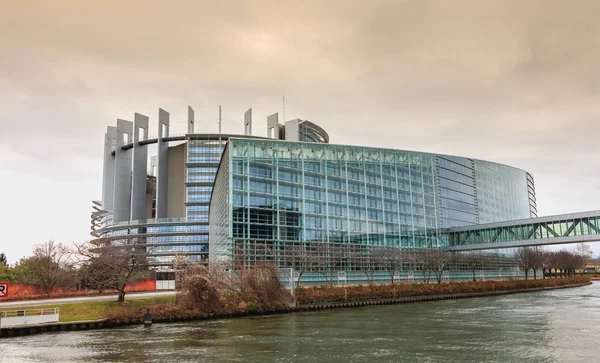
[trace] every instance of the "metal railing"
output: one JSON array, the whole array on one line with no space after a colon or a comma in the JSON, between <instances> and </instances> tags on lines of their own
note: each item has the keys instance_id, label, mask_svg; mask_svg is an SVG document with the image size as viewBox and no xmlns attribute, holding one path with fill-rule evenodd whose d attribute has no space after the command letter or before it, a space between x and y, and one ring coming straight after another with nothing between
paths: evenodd
<instances>
[{"instance_id":1,"label":"metal railing","mask_svg":"<svg viewBox=\"0 0 600 363\"><path fill-rule=\"evenodd\" d=\"M584 212L534 218L461 227L455 227L443 231L443 238L447 240L450 250L456 251L533 246L600 241L600 211Z\"/></svg>"},{"instance_id":2,"label":"metal railing","mask_svg":"<svg viewBox=\"0 0 600 363\"><path fill-rule=\"evenodd\" d=\"M30 316L53 315L59 314L59 308L49 308L41 309L31 309L27 310L23 309L12 310L0 311L0 319L3 318Z\"/></svg>"}]
</instances>

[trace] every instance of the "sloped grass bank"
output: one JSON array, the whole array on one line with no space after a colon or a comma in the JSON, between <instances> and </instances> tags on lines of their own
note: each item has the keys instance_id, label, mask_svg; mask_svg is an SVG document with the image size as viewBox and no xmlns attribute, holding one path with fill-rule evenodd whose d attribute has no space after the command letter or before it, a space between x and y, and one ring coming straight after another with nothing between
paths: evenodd
<instances>
[{"instance_id":1,"label":"sloped grass bank","mask_svg":"<svg viewBox=\"0 0 600 363\"><path fill-rule=\"evenodd\" d=\"M393 299L405 297L442 295L523 290L537 288L557 287L590 282L590 278L586 276L577 276L569 278L526 280L504 280L447 282L438 284L406 283L395 284L375 285L331 286L327 285L312 287L301 287L296 289L296 298L298 306L306 305L360 301Z\"/></svg>"},{"instance_id":2,"label":"sloped grass bank","mask_svg":"<svg viewBox=\"0 0 600 363\"><path fill-rule=\"evenodd\" d=\"M174 296L167 296L165 297L158 297L154 298L129 300L124 303L120 303L116 301L96 301L67 304L53 305L46 305L28 306L22 309L28 310L49 309L58 307L60 312L59 317L59 322L68 322L94 320L104 319L108 317L112 314L127 314L133 316L143 309L166 305L176 302ZM2 305L0 303L0 311L7 310L19 310L19 308L13 308L1 309Z\"/></svg>"}]
</instances>

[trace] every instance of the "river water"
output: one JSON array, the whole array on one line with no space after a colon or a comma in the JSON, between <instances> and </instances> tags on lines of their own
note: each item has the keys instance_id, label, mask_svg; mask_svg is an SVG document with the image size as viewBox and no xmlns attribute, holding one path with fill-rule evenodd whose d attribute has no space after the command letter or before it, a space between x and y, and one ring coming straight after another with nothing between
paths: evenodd
<instances>
[{"instance_id":1,"label":"river water","mask_svg":"<svg viewBox=\"0 0 600 363\"><path fill-rule=\"evenodd\" d=\"M600 282L587 287L495 297L370 307L271 316L172 324L157 324L149 328L131 327L118 329L48 334L0 340L0 362L286 362L587 362L600 362Z\"/></svg>"}]
</instances>

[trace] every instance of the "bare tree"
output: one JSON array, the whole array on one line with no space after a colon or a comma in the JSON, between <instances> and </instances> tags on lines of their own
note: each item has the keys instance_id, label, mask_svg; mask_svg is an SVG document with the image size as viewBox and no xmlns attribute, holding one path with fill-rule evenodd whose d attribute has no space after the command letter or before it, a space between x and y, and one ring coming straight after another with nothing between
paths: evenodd
<instances>
[{"instance_id":1,"label":"bare tree","mask_svg":"<svg viewBox=\"0 0 600 363\"><path fill-rule=\"evenodd\" d=\"M284 247L284 262L286 266L292 268L298 272L298 278L296 284L297 288L300 284L301 280L305 272L318 271L321 263L321 259L318 255L318 250L310 244L302 244L300 245L288 245Z\"/></svg>"},{"instance_id":2,"label":"bare tree","mask_svg":"<svg viewBox=\"0 0 600 363\"><path fill-rule=\"evenodd\" d=\"M576 246L576 252L581 258L581 262L583 266L582 272L585 271L585 266L589 261L593 259L593 252L590 246L586 243L581 243Z\"/></svg>"},{"instance_id":3,"label":"bare tree","mask_svg":"<svg viewBox=\"0 0 600 363\"><path fill-rule=\"evenodd\" d=\"M552 253L550 261L550 265L554 267L555 271L559 276L563 277L567 277L575 275L576 270L581 268L586 265L584 263L584 259L581 255L565 250L561 250L556 252Z\"/></svg>"},{"instance_id":4,"label":"bare tree","mask_svg":"<svg viewBox=\"0 0 600 363\"><path fill-rule=\"evenodd\" d=\"M358 258L360 268L364 273L367 278L367 280L370 285L374 283L374 279L376 271L381 268L382 262L382 255L378 253L376 249L367 249L361 250L360 248L350 252L355 255L359 257Z\"/></svg>"},{"instance_id":5,"label":"bare tree","mask_svg":"<svg viewBox=\"0 0 600 363\"><path fill-rule=\"evenodd\" d=\"M521 247L516 250L515 255L515 259L519 267L525 271L525 279L528 280L528 273L530 269L534 268L536 258L534 249L527 247Z\"/></svg>"},{"instance_id":6,"label":"bare tree","mask_svg":"<svg viewBox=\"0 0 600 363\"><path fill-rule=\"evenodd\" d=\"M378 247L374 252L378 256L377 258L380 262L381 267L389 272L392 284L395 282L394 277L396 272L400 271L402 267L403 258L402 254L402 250L398 247Z\"/></svg>"},{"instance_id":7,"label":"bare tree","mask_svg":"<svg viewBox=\"0 0 600 363\"><path fill-rule=\"evenodd\" d=\"M67 286L72 287L75 280L75 273L74 264L72 258L72 253L66 245L52 241L48 241L40 245L35 246L31 256L20 262L27 265L27 275L29 281L42 287L48 296L56 286Z\"/></svg>"},{"instance_id":8,"label":"bare tree","mask_svg":"<svg viewBox=\"0 0 600 363\"><path fill-rule=\"evenodd\" d=\"M348 260L348 256L344 256L344 249L340 245L332 243L322 242L317 243L313 243L316 252L319 257L318 269L317 272L324 276L325 279L328 284L332 284L335 278L334 274L342 264L343 261Z\"/></svg>"},{"instance_id":9,"label":"bare tree","mask_svg":"<svg viewBox=\"0 0 600 363\"><path fill-rule=\"evenodd\" d=\"M427 254L428 264L431 270L433 270L436 277L438 283L441 283L443 272L447 270L451 260L451 256L450 252L446 249L440 247L430 249Z\"/></svg>"},{"instance_id":10,"label":"bare tree","mask_svg":"<svg viewBox=\"0 0 600 363\"><path fill-rule=\"evenodd\" d=\"M100 245L88 242L81 244L76 244L77 253L80 259L80 264L86 266L90 272L87 276L90 282L100 289L115 289L118 293L118 302L124 302L126 292L125 290L128 284L148 275L146 245L140 242L136 239L131 239L124 242L117 244L108 243Z\"/></svg>"},{"instance_id":11,"label":"bare tree","mask_svg":"<svg viewBox=\"0 0 600 363\"><path fill-rule=\"evenodd\" d=\"M487 255L484 252L479 251L463 255L461 259L470 269L472 273L472 280L476 282L476 273L477 269L484 269L489 259Z\"/></svg>"},{"instance_id":12,"label":"bare tree","mask_svg":"<svg viewBox=\"0 0 600 363\"><path fill-rule=\"evenodd\" d=\"M537 273L538 269L542 269L543 267L543 259L544 255L543 252L539 246L535 246L532 251L532 256L531 267L533 271L534 276L534 280L537 279Z\"/></svg>"},{"instance_id":13,"label":"bare tree","mask_svg":"<svg viewBox=\"0 0 600 363\"><path fill-rule=\"evenodd\" d=\"M555 268L559 270L559 276L562 277L566 277L570 254L568 251L562 250L561 251L557 251L554 255L554 261L553 261Z\"/></svg>"},{"instance_id":14,"label":"bare tree","mask_svg":"<svg viewBox=\"0 0 600 363\"><path fill-rule=\"evenodd\" d=\"M550 275L553 256L553 252L545 250L543 247L539 247L538 254L539 252L539 263L541 270L542 268L542 275L544 280L546 277L546 270L548 270L548 275Z\"/></svg>"},{"instance_id":15,"label":"bare tree","mask_svg":"<svg viewBox=\"0 0 600 363\"><path fill-rule=\"evenodd\" d=\"M429 257L429 253L428 249L420 249L414 248L409 250L406 259L409 264L417 270L421 270L423 277L423 283L429 283L431 276L431 266Z\"/></svg>"},{"instance_id":16,"label":"bare tree","mask_svg":"<svg viewBox=\"0 0 600 363\"><path fill-rule=\"evenodd\" d=\"M585 267L587 259L588 258L583 255L577 254L569 252L568 266L570 270L570 275L573 276L575 275L577 270L579 270L582 274L585 269Z\"/></svg>"}]
</instances>

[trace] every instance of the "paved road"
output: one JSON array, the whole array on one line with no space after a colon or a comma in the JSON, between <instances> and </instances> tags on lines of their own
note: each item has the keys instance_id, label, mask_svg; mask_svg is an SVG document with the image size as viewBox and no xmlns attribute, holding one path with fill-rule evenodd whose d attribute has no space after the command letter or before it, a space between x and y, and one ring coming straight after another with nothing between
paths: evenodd
<instances>
[{"instance_id":1,"label":"paved road","mask_svg":"<svg viewBox=\"0 0 600 363\"><path fill-rule=\"evenodd\" d=\"M0 309L7 308L12 308L29 306L48 305L57 305L75 303L93 301L108 301L117 299L117 294L113 295L87 296L60 298L44 299L26 300L16 301L0 302ZM175 296L175 291L161 291L159 292L152 292L130 293L126 294L126 299L139 299L166 296Z\"/></svg>"}]
</instances>

